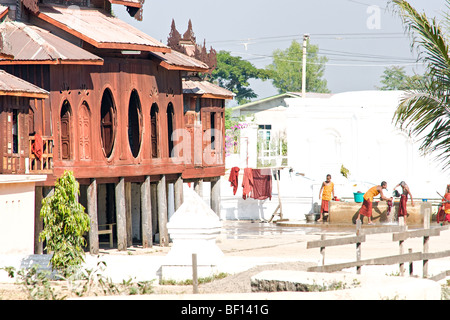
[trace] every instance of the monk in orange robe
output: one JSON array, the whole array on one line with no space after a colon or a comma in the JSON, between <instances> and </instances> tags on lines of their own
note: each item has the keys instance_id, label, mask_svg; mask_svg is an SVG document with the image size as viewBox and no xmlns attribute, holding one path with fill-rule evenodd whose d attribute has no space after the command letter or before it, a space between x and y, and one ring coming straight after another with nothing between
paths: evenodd
<instances>
[{"instance_id":1,"label":"monk in orange robe","mask_svg":"<svg viewBox=\"0 0 450 320\"><path fill-rule=\"evenodd\" d=\"M401 217L405 217L406 219L407 213L407 205L408 195L410 196L411 200L411 205L414 206L413 198L409 188L407 184L403 181L401 181L394 189L394 191L397 187L401 186L402 188L402 193L400 198L398 216Z\"/></svg>"},{"instance_id":2,"label":"monk in orange robe","mask_svg":"<svg viewBox=\"0 0 450 320\"><path fill-rule=\"evenodd\" d=\"M326 181L323 182L321 188L319 192L319 199L321 199L322 198L320 215L318 221L318 222L322 222L324 217L328 215L329 211L329 205L330 201L334 198L334 184L331 180L331 176L329 173L326 177Z\"/></svg>"},{"instance_id":3,"label":"monk in orange robe","mask_svg":"<svg viewBox=\"0 0 450 320\"><path fill-rule=\"evenodd\" d=\"M446 192L442 200L442 205L438 212L437 217L437 223L443 222L441 223L446 226L447 222L450 222L450 185L447 185Z\"/></svg>"},{"instance_id":4,"label":"monk in orange robe","mask_svg":"<svg viewBox=\"0 0 450 320\"><path fill-rule=\"evenodd\" d=\"M380 195L381 200L387 201L393 199L391 198L384 197L383 190L387 188L387 183L383 180L380 185L375 186L369 189L363 196L364 200L360 210L359 211L357 219L360 219L361 215L368 217L368 223L369 225L373 224L372 219L372 206L373 198L376 196Z\"/></svg>"}]
</instances>

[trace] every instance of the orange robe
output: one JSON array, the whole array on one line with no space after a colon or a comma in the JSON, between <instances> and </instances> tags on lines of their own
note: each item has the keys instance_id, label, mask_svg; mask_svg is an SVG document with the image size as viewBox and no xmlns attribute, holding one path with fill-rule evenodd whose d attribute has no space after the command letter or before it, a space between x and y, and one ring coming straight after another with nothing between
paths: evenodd
<instances>
[{"instance_id":1,"label":"orange robe","mask_svg":"<svg viewBox=\"0 0 450 320\"><path fill-rule=\"evenodd\" d=\"M443 222L448 221L446 222L450 222L450 203L443 203L443 204L439 210L437 216L437 223ZM446 193L444 196L443 201L445 200L449 201L450 199L450 193Z\"/></svg>"},{"instance_id":2,"label":"orange robe","mask_svg":"<svg viewBox=\"0 0 450 320\"><path fill-rule=\"evenodd\" d=\"M329 201L331 201L332 197L332 193L334 185L333 181L332 183L331 181L328 185L324 185L322 192L322 198L321 209L321 213L328 212L329 212Z\"/></svg>"},{"instance_id":3,"label":"orange robe","mask_svg":"<svg viewBox=\"0 0 450 320\"><path fill-rule=\"evenodd\" d=\"M243 183L242 181L243 193L243 199L245 199L250 196L253 190L253 172L251 168L245 168L244 170Z\"/></svg>"},{"instance_id":4,"label":"orange robe","mask_svg":"<svg viewBox=\"0 0 450 320\"><path fill-rule=\"evenodd\" d=\"M398 216L401 216L406 217L407 215L407 205L408 195L402 194L400 199L399 206Z\"/></svg>"},{"instance_id":5,"label":"orange robe","mask_svg":"<svg viewBox=\"0 0 450 320\"><path fill-rule=\"evenodd\" d=\"M377 190L377 186L375 186L371 188L363 195L364 200L362 206L359 213L367 217L371 217L372 215L372 202L374 197L378 195L379 195L379 191Z\"/></svg>"},{"instance_id":6,"label":"orange robe","mask_svg":"<svg viewBox=\"0 0 450 320\"><path fill-rule=\"evenodd\" d=\"M230 182L233 189L233 195L235 195L238 187L238 177L240 169L238 167L234 167L230 170L229 181Z\"/></svg>"},{"instance_id":7,"label":"orange robe","mask_svg":"<svg viewBox=\"0 0 450 320\"><path fill-rule=\"evenodd\" d=\"M43 149L43 140L40 134L38 133L36 133L34 137L35 139L31 147L32 151L39 160L42 161Z\"/></svg>"}]
</instances>

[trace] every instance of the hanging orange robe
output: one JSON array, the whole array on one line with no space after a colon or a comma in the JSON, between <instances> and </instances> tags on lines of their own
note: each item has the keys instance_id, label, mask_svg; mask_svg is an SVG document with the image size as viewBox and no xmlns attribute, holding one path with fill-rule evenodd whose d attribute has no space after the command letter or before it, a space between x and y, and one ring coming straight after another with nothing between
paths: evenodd
<instances>
[{"instance_id":1,"label":"hanging orange robe","mask_svg":"<svg viewBox=\"0 0 450 320\"><path fill-rule=\"evenodd\" d=\"M243 199L245 199L248 197L250 197L253 190L253 183L254 185L253 178L253 170L250 168L245 168L244 171L242 186L243 188Z\"/></svg>"},{"instance_id":2,"label":"hanging orange robe","mask_svg":"<svg viewBox=\"0 0 450 320\"><path fill-rule=\"evenodd\" d=\"M238 167L234 167L230 170L229 181L230 182L233 189L233 195L235 195L238 187L238 177L240 169Z\"/></svg>"},{"instance_id":3,"label":"hanging orange robe","mask_svg":"<svg viewBox=\"0 0 450 320\"><path fill-rule=\"evenodd\" d=\"M42 136L38 133L36 133L34 137L35 137L35 139L31 147L32 151L39 160L42 161L43 149L43 141Z\"/></svg>"}]
</instances>

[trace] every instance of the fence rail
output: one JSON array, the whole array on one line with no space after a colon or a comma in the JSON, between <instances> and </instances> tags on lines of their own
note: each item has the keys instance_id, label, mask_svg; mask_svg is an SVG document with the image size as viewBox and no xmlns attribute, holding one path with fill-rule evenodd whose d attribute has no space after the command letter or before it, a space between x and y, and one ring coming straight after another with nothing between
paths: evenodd
<instances>
[{"instance_id":1,"label":"fence rail","mask_svg":"<svg viewBox=\"0 0 450 320\"><path fill-rule=\"evenodd\" d=\"M399 264L401 276L404 272L404 263L410 263L410 272L412 275L412 262L423 260L423 278L428 278L428 260L450 257L450 250L428 253L428 241L430 236L439 236L441 231L448 230L448 226L443 226L431 228L427 228L409 231L405 231L405 226L392 226L366 229L362 231L357 223L356 236L347 237L332 239L326 239L323 234L321 240L311 241L307 242L307 249L319 247L322 261L321 265L307 268L307 270L313 272L334 272L349 268L356 267L359 275L362 266L375 265L390 265ZM399 242L400 253L397 255L361 260L361 244L366 241L365 234L384 233L389 233L393 232L392 240ZM325 265L325 247L354 244L356 243L356 261L335 264ZM413 252L403 253L404 241L410 238L416 238L423 237L423 252ZM450 275L450 270L441 273L430 278L430 279L438 281Z\"/></svg>"}]
</instances>

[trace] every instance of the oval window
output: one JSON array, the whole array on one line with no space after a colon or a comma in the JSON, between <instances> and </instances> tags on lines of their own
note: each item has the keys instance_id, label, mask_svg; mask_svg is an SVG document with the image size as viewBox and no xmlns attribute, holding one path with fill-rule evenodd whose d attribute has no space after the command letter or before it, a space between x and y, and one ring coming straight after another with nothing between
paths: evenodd
<instances>
[{"instance_id":1,"label":"oval window","mask_svg":"<svg viewBox=\"0 0 450 320\"><path fill-rule=\"evenodd\" d=\"M142 129L141 120L141 106L138 94L136 90L133 90L130 97L128 113L128 135L129 145L134 158L138 156L141 144Z\"/></svg>"},{"instance_id":2,"label":"oval window","mask_svg":"<svg viewBox=\"0 0 450 320\"><path fill-rule=\"evenodd\" d=\"M111 91L109 89L105 89L102 99L101 104L101 130L102 146L106 156L109 157L112 152L114 144L115 132L115 108L113 99Z\"/></svg>"},{"instance_id":3,"label":"oval window","mask_svg":"<svg viewBox=\"0 0 450 320\"><path fill-rule=\"evenodd\" d=\"M152 154L152 158L158 158L159 154L158 149L158 117L159 109L156 103L153 103L151 108L151 112L150 117L151 115L151 140Z\"/></svg>"},{"instance_id":4,"label":"oval window","mask_svg":"<svg viewBox=\"0 0 450 320\"><path fill-rule=\"evenodd\" d=\"M167 127L168 147L169 157L173 157L174 156L173 152L174 146L174 137L173 135L175 126L174 123L174 111L173 104L169 102L167 109Z\"/></svg>"}]
</instances>

